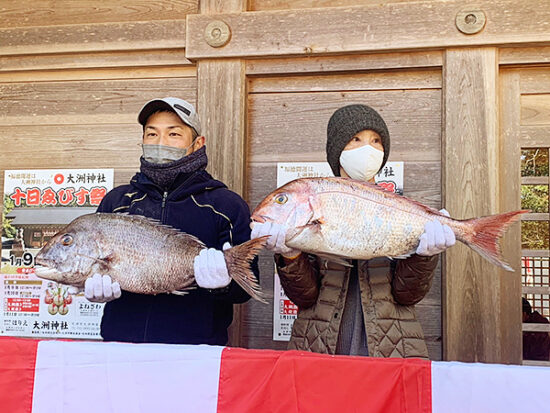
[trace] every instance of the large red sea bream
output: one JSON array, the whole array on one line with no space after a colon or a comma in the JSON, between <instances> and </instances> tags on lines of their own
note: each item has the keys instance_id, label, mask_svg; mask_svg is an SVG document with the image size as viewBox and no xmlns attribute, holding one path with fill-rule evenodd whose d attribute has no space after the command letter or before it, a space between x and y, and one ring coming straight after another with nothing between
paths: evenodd
<instances>
[{"instance_id":1,"label":"large red sea bream","mask_svg":"<svg viewBox=\"0 0 550 413\"><path fill-rule=\"evenodd\" d=\"M367 259L384 256L400 258L410 255L415 251L426 223L435 219L450 227L458 240L464 243L491 262L510 271L514 270L501 259L498 240L510 224L517 220L524 210L477 218L459 220L448 217L436 210L408 198L387 191L372 184L347 178L301 178L293 181L275 190L264 199L253 212L252 220L258 222L276 222L286 227L286 246L329 258Z\"/></svg>"}]
</instances>

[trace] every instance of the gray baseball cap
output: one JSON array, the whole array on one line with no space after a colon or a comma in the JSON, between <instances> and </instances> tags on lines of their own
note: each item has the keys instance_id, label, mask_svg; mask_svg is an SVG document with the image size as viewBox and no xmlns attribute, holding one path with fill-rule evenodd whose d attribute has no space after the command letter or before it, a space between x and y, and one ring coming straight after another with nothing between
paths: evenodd
<instances>
[{"instance_id":1,"label":"gray baseball cap","mask_svg":"<svg viewBox=\"0 0 550 413\"><path fill-rule=\"evenodd\" d=\"M173 97L167 97L159 99L154 99L146 103L141 110L138 116L138 120L141 125L145 126L147 120L151 114L161 110L168 110L177 114L183 122L195 130L199 136L201 133L201 127L199 117L194 106L185 100Z\"/></svg>"}]
</instances>

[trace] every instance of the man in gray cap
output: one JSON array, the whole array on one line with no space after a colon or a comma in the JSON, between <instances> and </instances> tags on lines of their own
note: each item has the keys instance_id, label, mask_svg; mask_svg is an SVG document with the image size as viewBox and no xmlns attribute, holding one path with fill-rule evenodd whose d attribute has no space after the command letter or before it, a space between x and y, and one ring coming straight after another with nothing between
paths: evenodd
<instances>
[{"instance_id":1,"label":"man in gray cap","mask_svg":"<svg viewBox=\"0 0 550 413\"><path fill-rule=\"evenodd\" d=\"M118 187L109 192L102 201L97 211L143 215L197 237L207 246L195 259L195 277L198 288L182 296L170 294L144 295L121 291L117 282L113 283L110 277L96 274L85 282L85 295L90 301L106 303L101 324L101 336L106 340L117 341L225 345L227 341L227 329L233 318L232 304L245 302L250 297L229 277L222 250L250 239L250 214L248 206L240 196L232 192L221 182L214 179L207 172L206 138L202 136L199 118L192 104L181 99L169 97L150 101L140 111L138 121L143 127L141 168L128 185ZM257 265L253 265L254 273L258 276Z\"/></svg>"},{"instance_id":2,"label":"man in gray cap","mask_svg":"<svg viewBox=\"0 0 550 413\"><path fill-rule=\"evenodd\" d=\"M416 318L413 305L420 301L429 291L434 271L438 261L438 254L455 243L455 237L450 228L435 221L426 225L415 254L407 258L393 261L387 258L378 258L365 261L353 259L347 267L285 246L284 227L275 223L254 223L252 237L271 235L267 245L275 254L277 270L284 292L299 308L298 316L294 323L289 348L323 353L385 357L414 357L429 358L421 327ZM375 110L368 106L356 104L339 108L328 121L326 150L327 160L335 175L374 183L374 177L386 163L390 150L390 136L385 122Z\"/></svg>"}]
</instances>

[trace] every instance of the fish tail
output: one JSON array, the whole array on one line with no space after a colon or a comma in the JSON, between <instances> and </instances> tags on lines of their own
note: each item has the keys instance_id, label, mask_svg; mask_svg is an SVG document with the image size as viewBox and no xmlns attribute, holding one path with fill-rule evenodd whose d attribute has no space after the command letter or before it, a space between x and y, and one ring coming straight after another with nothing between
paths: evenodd
<instances>
[{"instance_id":1,"label":"fish tail","mask_svg":"<svg viewBox=\"0 0 550 413\"><path fill-rule=\"evenodd\" d=\"M258 281L251 267L251 262L266 245L269 236L262 237L253 239L224 251L224 255L228 270L229 276L238 284L253 298L264 303L268 303L266 294L262 291Z\"/></svg>"},{"instance_id":2,"label":"fish tail","mask_svg":"<svg viewBox=\"0 0 550 413\"><path fill-rule=\"evenodd\" d=\"M519 210L500 214L471 219L462 221L465 226L464 231L457 237L466 244L485 258L492 263L509 271L515 271L502 259L498 240L505 232L509 225L518 220L521 214L531 212L528 210Z\"/></svg>"}]
</instances>

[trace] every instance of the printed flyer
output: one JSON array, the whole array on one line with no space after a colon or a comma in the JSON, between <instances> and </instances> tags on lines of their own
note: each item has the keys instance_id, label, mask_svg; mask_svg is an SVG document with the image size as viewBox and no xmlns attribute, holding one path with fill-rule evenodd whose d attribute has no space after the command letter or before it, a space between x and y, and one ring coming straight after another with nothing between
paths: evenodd
<instances>
[{"instance_id":1,"label":"printed flyer","mask_svg":"<svg viewBox=\"0 0 550 413\"><path fill-rule=\"evenodd\" d=\"M85 299L82 292L73 291L67 286L38 278L34 274L34 257L41 247L68 223L81 215L94 212L104 196L113 186L113 169L66 169L62 170L5 170L2 218L2 242L0 276L0 335L43 338L47 337L93 339L100 339L99 326L103 311L103 304L91 303Z\"/></svg>"},{"instance_id":2,"label":"printed flyer","mask_svg":"<svg viewBox=\"0 0 550 413\"><path fill-rule=\"evenodd\" d=\"M286 296L282 288L275 268L274 283L273 341L289 341L290 339L293 323L297 316L298 307ZM295 179L309 177L324 177L333 176L332 170L327 162L285 162L281 163L277 163L277 188ZM403 184L404 162L387 162L383 169L375 176L375 182L387 190L403 195Z\"/></svg>"}]
</instances>

